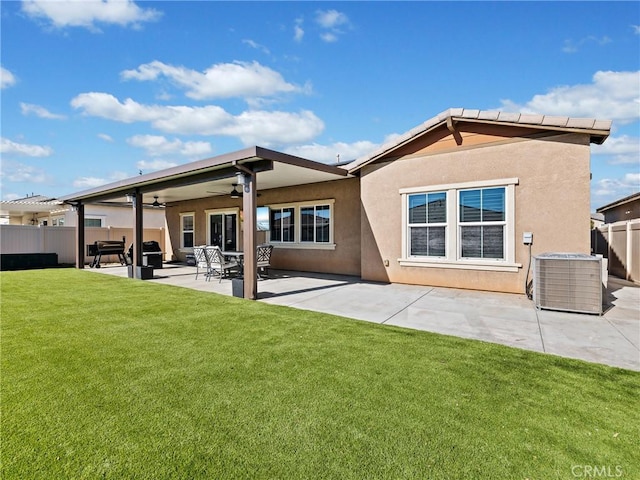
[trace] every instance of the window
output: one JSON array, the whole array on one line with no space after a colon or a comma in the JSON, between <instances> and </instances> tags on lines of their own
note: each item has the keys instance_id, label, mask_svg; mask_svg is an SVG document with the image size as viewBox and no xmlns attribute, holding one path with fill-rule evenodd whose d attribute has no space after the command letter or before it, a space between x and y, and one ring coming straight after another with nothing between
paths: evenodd
<instances>
[{"instance_id":1,"label":"window","mask_svg":"<svg viewBox=\"0 0 640 480\"><path fill-rule=\"evenodd\" d=\"M271 218L270 219L270 242L295 242L295 207L284 207L282 208L274 208L270 209Z\"/></svg>"},{"instance_id":2,"label":"window","mask_svg":"<svg viewBox=\"0 0 640 480\"><path fill-rule=\"evenodd\" d=\"M515 186L519 183L517 178L504 179L401 189L403 214L402 245L402 255L399 260L400 266L415 266L445 268L460 268L516 272L521 265L515 263Z\"/></svg>"},{"instance_id":3,"label":"window","mask_svg":"<svg viewBox=\"0 0 640 480\"><path fill-rule=\"evenodd\" d=\"M194 213L186 213L184 214L180 214L181 230L181 248L192 248L194 245Z\"/></svg>"},{"instance_id":4,"label":"window","mask_svg":"<svg viewBox=\"0 0 640 480\"><path fill-rule=\"evenodd\" d=\"M446 249L446 192L438 192L436 193L414 194L408 196L409 256L425 256L444 257Z\"/></svg>"},{"instance_id":5,"label":"window","mask_svg":"<svg viewBox=\"0 0 640 480\"><path fill-rule=\"evenodd\" d=\"M334 249L333 236L333 208L334 200L321 200L321 201L279 205L270 205L270 231L268 237L270 242L277 246L289 248Z\"/></svg>"},{"instance_id":6,"label":"window","mask_svg":"<svg viewBox=\"0 0 640 480\"><path fill-rule=\"evenodd\" d=\"M302 206L300 210L301 218L301 233L300 242L317 242L328 243L330 235L330 221L331 217L329 205Z\"/></svg>"},{"instance_id":7,"label":"window","mask_svg":"<svg viewBox=\"0 0 640 480\"><path fill-rule=\"evenodd\" d=\"M505 187L464 190L459 192L460 236L460 257L465 258L481 258L504 259L505 233Z\"/></svg>"},{"instance_id":8,"label":"window","mask_svg":"<svg viewBox=\"0 0 640 480\"><path fill-rule=\"evenodd\" d=\"M102 227L102 219L98 218L86 218L85 217L84 222L85 227Z\"/></svg>"}]
</instances>

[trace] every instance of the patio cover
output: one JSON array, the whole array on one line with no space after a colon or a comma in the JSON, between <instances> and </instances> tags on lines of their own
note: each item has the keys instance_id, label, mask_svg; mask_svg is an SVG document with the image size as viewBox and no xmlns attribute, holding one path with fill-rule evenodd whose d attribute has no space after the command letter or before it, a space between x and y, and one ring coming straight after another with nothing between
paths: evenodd
<instances>
[{"instance_id":1,"label":"patio cover","mask_svg":"<svg viewBox=\"0 0 640 480\"><path fill-rule=\"evenodd\" d=\"M211 192L222 191L229 179L241 174L246 183L243 196L244 228L243 232L245 281L244 286L244 298L257 299L256 236L256 213L258 184L261 190L341 179L349 176L347 170L338 166L321 163L255 146L249 148L143 175L133 177L61 197L59 200L75 207L78 217L76 232L76 268L84 268L84 204L104 201L125 202L132 200L135 222L133 240L133 269L135 273L142 264L143 203L152 203L155 196L163 203L220 195Z\"/></svg>"}]
</instances>

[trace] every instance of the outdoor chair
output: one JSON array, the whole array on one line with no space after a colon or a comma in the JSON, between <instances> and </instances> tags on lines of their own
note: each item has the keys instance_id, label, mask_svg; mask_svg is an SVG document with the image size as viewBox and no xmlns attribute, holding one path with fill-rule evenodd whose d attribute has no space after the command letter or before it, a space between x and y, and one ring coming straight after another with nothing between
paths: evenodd
<instances>
[{"instance_id":1,"label":"outdoor chair","mask_svg":"<svg viewBox=\"0 0 640 480\"><path fill-rule=\"evenodd\" d=\"M209 265L205 253L205 245L201 246L194 246L193 251L195 260L196 270L196 280L197 280L200 268L205 271L205 277L208 277L209 273Z\"/></svg>"},{"instance_id":2,"label":"outdoor chair","mask_svg":"<svg viewBox=\"0 0 640 480\"><path fill-rule=\"evenodd\" d=\"M257 247L257 254L256 263L258 271L258 278L262 278L259 272L261 269L265 275L268 275L268 269L270 266L270 260L273 249L273 245L268 244L264 244Z\"/></svg>"},{"instance_id":3,"label":"outdoor chair","mask_svg":"<svg viewBox=\"0 0 640 480\"><path fill-rule=\"evenodd\" d=\"M209 280L211 276L218 276L220 282L230 271L234 269L238 271L239 267L238 263L234 260L226 260L219 246L207 246L205 249L205 254L208 264L208 269L207 280Z\"/></svg>"}]
</instances>

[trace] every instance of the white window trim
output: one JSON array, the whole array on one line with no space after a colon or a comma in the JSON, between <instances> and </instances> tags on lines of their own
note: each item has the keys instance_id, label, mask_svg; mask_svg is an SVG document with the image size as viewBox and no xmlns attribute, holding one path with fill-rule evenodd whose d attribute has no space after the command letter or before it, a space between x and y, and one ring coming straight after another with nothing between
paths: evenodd
<instances>
[{"instance_id":1,"label":"white window trim","mask_svg":"<svg viewBox=\"0 0 640 480\"><path fill-rule=\"evenodd\" d=\"M322 199L317 200L298 202L294 202L266 205L271 209L293 208L295 219L294 242L270 241L270 232L268 235L268 243L279 249L284 248L291 249L324 250L335 250L336 246L334 242L334 209L335 199ZM329 242L301 242L301 208L312 206L320 206L322 205L328 205L330 214L329 235Z\"/></svg>"},{"instance_id":2,"label":"white window trim","mask_svg":"<svg viewBox=\"0 0 640 480\"><path fill-rule=\"evenodd\" d=\"M217 209L209 209L205 210L206 226L206 232L207 244L211 244L211 226L210 215L223 214L236 214L236 244L239 248L240 244L241 228L240 208L236 207L235 208ZM195 229L195 223L194 226Z\"/></svg>"},{"instance_id":3,"label":"white window trim","mask_svg":"<svg viewBox=\"0 0 640 480\"><path fill-rule=\"evenodd\" d=\"M195 244L195 233L196 229L195 218L195 212L184 212L179 214L180 222L180 247L179 251L182 252L193 253L193 247L184 247L184 232L183 228L184 224L183 221L183 217L189 216L193 217L193 228L192 232L194 237L194 246Z\"/></svg>"},{"instance_id":4,"label":"white window trim","mask_svg":"<svg viewBox=\"0 0 640 480\"><path fill-rule=\"evenodd\" d=\"M402 200L402 256L398 260L399 266L461 269L512 272L517 272L523 265L515 262L515 186L519 183L518 178L501 179L419 187L404 188L399 190ZM459 257L459 216L458 196L460 190L493 187L505 187L505 259L468 259ZM446 257L413 257L409 255L408 234L408 214L407 207L408 195L414 193L426 193L447 191L447 202Z\"/></svg>"}]
</instances>

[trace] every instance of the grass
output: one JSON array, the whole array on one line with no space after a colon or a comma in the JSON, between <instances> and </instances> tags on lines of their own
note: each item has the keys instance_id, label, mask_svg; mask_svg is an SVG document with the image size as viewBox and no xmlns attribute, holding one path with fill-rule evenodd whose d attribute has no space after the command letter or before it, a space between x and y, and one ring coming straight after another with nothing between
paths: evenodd
<instances>
[{"instance_id":1,"label":"grass","mask_svg":"<svg viewBox=\"0 0 640 480\"><path fill-rule=\"evenodd\" d=\"M173 287L66 269L1 273L1 399L2 479L130 478L143 479L312 478L572 479L589 467L609 466L611 474L622 472L622 478L639 478L640 373L485 343L357 321Z\"/></svg>"}]
</instances>

